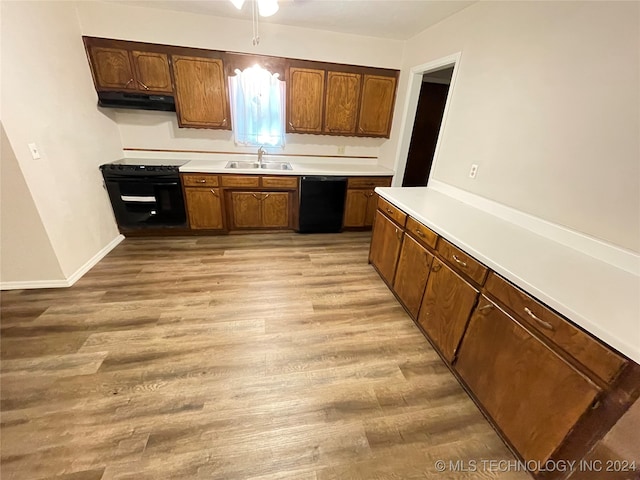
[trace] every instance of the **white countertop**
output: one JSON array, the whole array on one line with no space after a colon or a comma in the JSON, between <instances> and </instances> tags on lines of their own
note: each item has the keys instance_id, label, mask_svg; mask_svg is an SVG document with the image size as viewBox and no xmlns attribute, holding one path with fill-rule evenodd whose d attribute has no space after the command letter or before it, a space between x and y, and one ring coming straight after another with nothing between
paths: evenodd
<instances>
[{"instance_id":1,"label":"white countertop","mask_svg":"<svg viewBox=\"0 0 640 480\"><path fill-rule=\"evenodd\" d=\"M640 364L640 276L524 228L431 188L387 188L375 188L380 195L530 294L564 315L576 324Z\"/></svg>"},{"instance_id":2,"label":"white countertop","mask_svg":"<svg viewBox=\"0 0 640 480\"><path fill-rule=\"evenodd\" d=\"M248 161L256 161L256 155L246 158L241 158L237 155L224 160L192 160L179 168L179 172L189 173L249 174L302 176L307 175L330 176L390 176L395 175L393 171L368 162L358 162L347 159L342 161L334 159L328 160L322 158L310 157L297 160L291 157L277 156L265 156L263 161L286 161L292 164L292 170L252 169L233 169L225 168L228 160Z\"/></svg>"}]
</instances>

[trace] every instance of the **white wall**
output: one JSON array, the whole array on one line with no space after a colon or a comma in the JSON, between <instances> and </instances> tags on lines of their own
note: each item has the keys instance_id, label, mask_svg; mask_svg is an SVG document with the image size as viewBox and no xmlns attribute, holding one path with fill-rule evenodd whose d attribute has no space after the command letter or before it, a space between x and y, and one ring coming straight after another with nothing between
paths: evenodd
<instances>
[{"instance_id":1,"label":"white wall","mask_svg":"<svg viewBox=\"0 0 640 480\"><path fill-rule=\"evenodd\" d=\"M95 93L82 43L77 13L73 2L19 2L3 1L1 5L2 67L2 121L24 179L65 278L72 275L118 235L108 198L102 187L102 179L97 166L122 156L119 132L114 122L97 111ZM32 160L27 146L28 142L36 142L43 156L42 160ZM17 205L27 204L26 193L23 189L14 193L22 197L11 201ZM18 231L3 232L3 244L7 235L19 235ZM12 261L19 262L25 260L16 256ZM20 267L14 264L12 271Z\"/></svg>"},{"instance_id":2,"label":"white wall","mask_svg":"<svg viewBox=\"0 0 640 480\"><path fill-rule=\"evenodd\" d=\"M393 40L352 35L265 23L260 24L260 43L256 48L251 45L252 27L248 21L157 9L91 1L78 4L79 17L84 35L229 51L389 68L401 68L404 42ZM183 149L217 151L254 151L235 147L231 132L178 128L175 114L120 111L107 113L118 123L124 148L137 148ZM305 154L338 155L338 145L343 147L347 156L378 156L379 148L387 140L293 134L286 137L285 153Z\"/></svg>"},{"instance_id":3,"label":"white wall","mask_svg":"<svg viewBox=\"0 0 640 480\"><path fill-rule=\"evenodd\" d=\"M65 280L53 249L31 196L15 156L5 132L4 127L0 126L0 266L0 282L32 282Z\"/></svg>"},{"instance_id":4,"label":"white wall","mask_svg":"<svg viewBox=\"0 0 640 480\"><path fill-rule=\"evenodd\" d=\"M640 51L639 4L635 2L480 2L428 29L407 42L397 115L401 115L409 68L461 51L462 55L436 162L433 178L553 222L635 251L640 251L640 86L639 69ZM383 147L386 152L397 147L401 132L394 130L391 141ZM480 166L475 181L467 177L472 162Z\"/></svg>"}]
</instances>

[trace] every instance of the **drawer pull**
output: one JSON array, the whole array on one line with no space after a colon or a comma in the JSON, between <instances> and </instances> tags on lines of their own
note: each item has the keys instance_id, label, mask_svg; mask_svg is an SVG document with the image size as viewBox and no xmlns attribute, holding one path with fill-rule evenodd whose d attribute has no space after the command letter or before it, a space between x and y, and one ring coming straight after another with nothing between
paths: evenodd
<instances>
[{"instance_id":1,"label":"drawer pull","mask_svg":"<svg viewBox=\"0 0 640 480\"><path fill-rule=\"evenodd\" d=\"M388 207L386 210L388 214L393 215L394 213L395 212L390 209Z\"/></svg>"},{"instance_id":2,"label":"drawer pull","mask_svg":"<svg viewBox=\"0 0 640 480\"><path fill-rule=\"evenodd\" d=\"M206 183L206 179L200 179L196 181L199 183Z\"/></svg>"},{"instance_id":3,"label":"drawer pull","mask_svg":"<svg viewBox=\"0 0 640 480\"><path fill-rule=\"evenodd\" d=\"M524 311L533 319L542 326L550 330L554 330L554 328L552 324L541 319L536 316L528 307L524 307Z\"/></svg>"},{"instance_id":4,"label":"drawer pull","mask_svg":"<svg viewBox=\"0 0 640 480\"><path fill-rule=\"evenodd\" d=\"M215 190L211 189L210 188L210 192L215 196L218 197L219 195Z\"/></svg>"},{"instance_id":5,"label":"drawer pull","mask_svg":"<svg viewBox=\"0 0 640 480\"><path fill-rule=\"evenodd\" d=\"M417 229L419 228L415 229L415 231L420 237L424 238L425 236L423 232L419 229Z\"/></svg>"},{"instance_id":6,"label":"drawer pull","mask_svg":"<svg viewBox=\"0 0 640 480\"><path fill-rule=\"evenodd\" d=\"M467 268L467 263L461 260L454 254L453 253L452 257L454 261L463 267Z\"/></svg>"}]
</instances>

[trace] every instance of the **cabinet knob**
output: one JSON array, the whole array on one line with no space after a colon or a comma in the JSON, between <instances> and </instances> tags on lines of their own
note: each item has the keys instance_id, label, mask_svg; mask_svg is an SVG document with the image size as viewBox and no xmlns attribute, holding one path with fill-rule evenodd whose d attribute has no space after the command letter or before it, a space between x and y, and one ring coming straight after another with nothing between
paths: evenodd
<instances>
[{"instance_id":1,"label":"cabinet knob","mask_svg":"<svg viewBox=\"0 0 640 480\"><path fill-rule=\"evenodd\" d=\"M206 183L206 179L200 179L196 181L199 183L204 183L202 184Z\"/></svg>"},{"instance_id":2,"label":"cabinet knob","mask_svg":"<svg viewBox=\"0 0 640 480\"><path fill-rule=\"evenodd\" d=\"M434 264L431 270L433 272L438 272L442 267L443 266L439 263L434 263Z\"/></svg>"},{"instance_id":3,"label":"cabinet knob","mask_svg":"<svg viewBox=\"0 0 640 480\"><path fill-rule=\"evenodd\" d=\"M419 228L416 228L415 231L419 236L424 238L425 235L424 234Z\"/></svg>"}]
</instances>

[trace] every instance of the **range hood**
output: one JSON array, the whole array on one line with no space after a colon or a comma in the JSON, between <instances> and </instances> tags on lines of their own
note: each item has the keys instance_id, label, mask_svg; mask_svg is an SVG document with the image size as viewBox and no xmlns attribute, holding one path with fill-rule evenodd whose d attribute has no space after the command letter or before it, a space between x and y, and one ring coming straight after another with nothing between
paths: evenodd
<instances>
[{"instance_id":1,"label":"range hood","mask_svg":"<svg viewBox=\"0 0 640 480\"><path fill-rule=\"evenodd\" d=\"M169 95L156 95L139 93L117 92L98 92L98 106L112 108L123 108L145 110L176 111L174 97Z\"/></svg>"}]
</instances>

